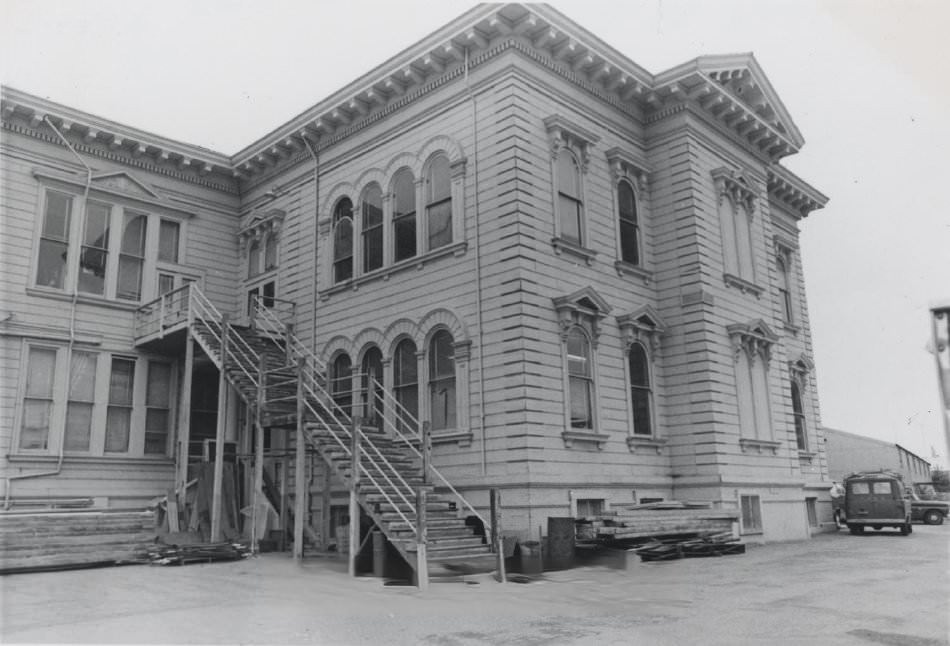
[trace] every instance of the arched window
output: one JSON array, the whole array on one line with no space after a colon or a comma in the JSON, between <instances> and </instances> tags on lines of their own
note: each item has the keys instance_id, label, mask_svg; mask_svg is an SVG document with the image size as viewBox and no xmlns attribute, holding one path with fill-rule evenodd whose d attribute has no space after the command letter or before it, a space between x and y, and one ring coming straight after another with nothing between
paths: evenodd
<instances>
[{"instance_id":1,"label":"arched window","mask_svg":"<svg viewBox=\"0 0 950 646\"><path fill-rule=\"evenodd\" d=\"M627 180L621 180L618 185L618 202L621 250L621 260L634 265L640 265L640 234L636 198L632 185Z\"/></svg>"},{"instance_id":2,"label":"arched window","mask_svg":"<svg viewBox=\"0 0 950 646\"><path fill-rule=\"evenodd\" d=\"M791 395L797 447L799 451L807 451L806 430L805 418L799 384L795 380L791 380Z\"/></svg>"},{"instance_id":3,"label":"arched window","mask_svg":"<svg viewBox=\"0 0 950 646\"><path fill-rule=\"evenodd\" d=\"M593 394L593 374L591 362L591 349L590 342L586 334L579 327L575 327L568 332L567 343L567 351L570 399L570 423L572 428L579 429L593 429L593 416L592 412Z\"/></svg>"},{"instance_id":4,"label":"arched window","mask_svg":"<svg viewBox=\"0 0 950 646\"><path fill-rule=\"evenodd\" d=\"M560 222L560 237L579 245L583 243L582 237L583 225L583 204L581 196L581 189L580 170L574 156L570 151L565 149L560 151L557 158L556 170L558 198L558 207Z\"/></svg>"},{"instance_id":5,"label":"arched window","mask_svg":"<svg viewBox=\"0 0 950 646\"><path fill-rule=\"evenodd\" d=\"M394 261L396 262L412 257L416 255L416 218L415 185L413 174L409 169L403 169L397 173L393 185L393 196L394 200L393 219Z\"/></svg>"},{"instance_id":6,"label":"arched window","mask_svg":"<svg viewBox=\"0 0 950 646\"><path fill-rule=\"evenodd\" d=\"M362 225L363 247L363 272L370 272L383 266L383 220L382 193L380 187L374 183L365 189L362 199Z\"/></svg>"},{"instance_id":7,"label":"arched window","mask_svg":"<svg viewBox=\"0 0 950 646\"><path fill-rule=\"evenodd\" d=\"M650 368L645 349L640 343L634 343L630 348L628 357L631 389L631 404L633 415L633 433L637 435L652 435L652 391L650 381Z\"/></svg>"},{"instance_id":8,"label":"arched window","mask_svg":"<svg viewBox=\"0 0 950 646\"><path fill-rule=\"evenodd\" d=\"M338 283L352 278L353 272L353 236L352 203L349 198L345 197L338 201L333 214L333 245L334 253L333 258L334 282Z\"/></svg>"},{"instance_id":9,"label":"arched window","mask_svg":"<svg viewBox=\"0 0 950 646\"><path fill-rule=\"evenodd\" d=\"M364 423L381 430L383 424L383 403L382 386L383 382L382 365L382 354L380 348L372 347L365 352L362 362L361 371L362 414Z\"/></svg>"},{"instance_id":10,"label":"arched window","mask_svg":"<svg viewBox=\"0 0 950 646\"><path fill-rule=\"evenodd\" d=\"M432 337L429 347L429 383L431 426L433 430L456 428L456 387L454 353L454 339L447 330L440 330Z\"/></svg>"},{"instance_id":11,"label":"arched window","mask_svg":"<svg viewBox=\"0 0 950 646\"><path fill-rule=\"evenodd\" d=\"M782 306L783 320L788 323L793 323L793 317L791 293L791 286L787 260L784 254L779 254L776 260L778 275L779 292Z\"/></svg>"},{"instance_id":12,"label":"arched window","mask_svg":"<svg viewBox=\"0 0 950 646\"><path fill-rule=\"evenodd\" d=\"M450 163L446 155L439 155L431 161L428 169L426 210L428 231L428 249L432 250L451 243L452 239L452 212Z\"/></svg>"},{"instance_id":13,"label":"arched window","mask_svg":"<svg viewBox=\"0 0 950 646\"><path fill-rule=\"evenodd\" d=\"M396 413L396 421L400 431L414 433L416 432L416 420L418 420L418 373L417 352L415 344L410 339L404 339L397 346L393 358L394 382L394 394L399 407Z\"/></svg>"},{"instance_id":14,"label":"arched window","mask_svg":"<svg viewBox=\"0 0 950 646\"><path fill-rule=\"evenodd\" d=\"M348 415L351 413L352 397L352 385L351 381L352 371L351 361L348 355L341 353L332 361L330 375L330 385L331 395L335 403Z\"/></svg>"}]
</instances>

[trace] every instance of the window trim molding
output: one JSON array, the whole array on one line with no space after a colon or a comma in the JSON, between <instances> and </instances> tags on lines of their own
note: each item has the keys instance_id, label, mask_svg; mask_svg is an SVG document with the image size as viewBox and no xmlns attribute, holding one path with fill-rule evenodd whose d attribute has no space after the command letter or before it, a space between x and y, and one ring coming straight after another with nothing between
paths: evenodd
<instances>
[{"instance_id":1,"label":"window trim molding","mask_svg":"<svg viewBox=\"0 0 950 646\"><path fill-rule=\"evenodd\" d=\"M559 114L555 113L543 119L543 124L548 137L550 159L552 212L554 223L554 234L552 242L556 252L566 250L582 257L588 264L592 263L594 252L588 249L589 241L589 225L586 183L585 178L588 173L593 148L601 138L589 130ZM572 156L578 168L579 197L581 211L579 236L580 240L576 243L565 238L562 232L558 174L558 157L565 152Z\"/></svg>"},{"instance_id":2,"label":"window trim molding","mask_svg":"<svg viewBox=\"0 0 950 646\"><path fill-rule=\"evenodd\" d=\"M649 172L645 164L618 146L605 151L610 171L616 243L616 256L615 267L620 275L634 275L643 279L647 284L652 277L652 273L645 268L650 264L646 253L651 246L646 243L646 222L648 218L647 198L649 187ZM637 243L640 263L636 264L623 260L623 253L620 224L620 207L618 197L621 182L626 182L630 185L634 195L638 236Z\"/></svg>"}]
</instances>

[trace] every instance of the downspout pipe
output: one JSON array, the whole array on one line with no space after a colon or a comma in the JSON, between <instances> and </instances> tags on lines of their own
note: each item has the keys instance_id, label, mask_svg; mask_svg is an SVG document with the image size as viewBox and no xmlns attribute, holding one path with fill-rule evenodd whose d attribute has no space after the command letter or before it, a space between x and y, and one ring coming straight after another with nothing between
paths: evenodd
<instances>
[{"instance_id":1,"label":"downspout pipe","mask_svg":"<svg viewBox=\"0 0 950 646\"><path fill-rule=\"evenodd\" d=\"M311 328L311 349L316 352L316 308L319 300L318 277L319 245L320 185L319 179L320 161L316 147L304 132L301 136L309 153L313 159L314 167L314 221L313 225L314 241L313 259L314 263L314 279L312 299Z\"/></svg>"},{"instance_id":2,"label":"downspout pipe","mask_svg":"<svg viewBox=\"0 0 950 646\"><path fill-rule=\"evenodd\" d=\"M4 496L4 509L10 509L11 489L14 481L43 477L56 476L61 473L64 460L65 446L65 420L59 436L59 443L57 465L54 470L34 473L10 475L6 477L6 484ZM64 136L51 121L48 115L44 115L43 119L80 163L86 171L86 176L79 216L80 231L85 220L88 198L91 186L93 173L92 169ZM72 289L70 311L69 337L66 370L67 396L70 385L73 353L76 337L76 315L78 294L75 284Z\"/></svg>"},{"instance_id":3,"label":"downspout pipe","mask_svg":"<svg viewBox=\"0 0 950 646\"><path fill-rule=\"evenodd\" d=\"M477 103L469 78L469 70L470 66L469 49L465 47L464 80L472 109L473 163L475 240L476 308L478 331L479 383L480 398L479 417L479 427L481 439L481 459L482 475L487 475L487 451L485 390L484 337L480 235L478 156L478 142Z\"/></svg>"}]
</instances>

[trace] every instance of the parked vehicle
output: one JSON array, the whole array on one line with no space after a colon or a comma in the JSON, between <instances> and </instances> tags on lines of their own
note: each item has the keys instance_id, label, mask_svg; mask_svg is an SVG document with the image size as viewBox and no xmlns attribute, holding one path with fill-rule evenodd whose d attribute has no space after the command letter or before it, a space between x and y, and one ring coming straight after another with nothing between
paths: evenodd
<instances>
[{"instance_id":1,"label":"parked vehicle","mask_svg":"<svg viewBox=\"0 0 950 646\"><path fill-rule=\"evenodd\" d=\"M935 498L935 493L931 483L916 483L911 487L906 487L905 490L911 504L911 517L913 521L920 522L931 525L942 525L950 510L950 503Z\"/></svg>"},{"instance_id":2,"label":"parked vehicle","mask_svg":"<svg viewBox=\"0 0 950 646\"><path fill-rule=\"evenodd\" d=\"M885 527L898 528L903 536L912 533L910 501L905 498L903 482L900 475L890 471L854 473L844 480L845 496L843 511L846 525L852 534L862 534L868 527L879 530Z\"/></svg>"}]
</instances>

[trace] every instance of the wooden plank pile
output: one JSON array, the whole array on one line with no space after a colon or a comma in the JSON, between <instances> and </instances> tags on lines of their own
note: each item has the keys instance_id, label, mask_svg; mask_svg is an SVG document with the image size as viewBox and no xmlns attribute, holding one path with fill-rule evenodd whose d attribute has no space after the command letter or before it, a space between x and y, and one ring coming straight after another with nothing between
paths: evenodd
<instances>
[{"instance_id":1,"label":"wooden plank pile","mask_svg":"<svg viewBox=\"0 0 950 646\"><path fill-rule=\"evenodd\" d=\"M150 510L82 510L0 511L0 574L132 561L156 537L155 514Z\"/></svg>"},{"instance_id":2,"label":"wooden plank pile","mask_svg":"<svg viewBox=\"0 0 950 646\"><path fill-rule=\"evenodd\" d=\"M705 557L741 554L745 552L745 545L740 543L738 537L734 536L732 531L715 533L704 533L692 538L678 538L662 540L653 539L637 548L636 552L640 557L642 561L655 561L685 558Z\"/></svg>"},{"instance_id":3,"label":"wooden plank pile","mask_svg":"<svg viewBox=\"0 0 950 646\"><path fill-rule=\"evenodd\" d=\"M145 562L158 565L183 565L195 563L209 563L219 561L232 561L250 557L253 553L246 545L239 543L222 542L218 543L187 545L165 544L157 543L149 547L140 558Z\"/></svg>"}]
</instances>

